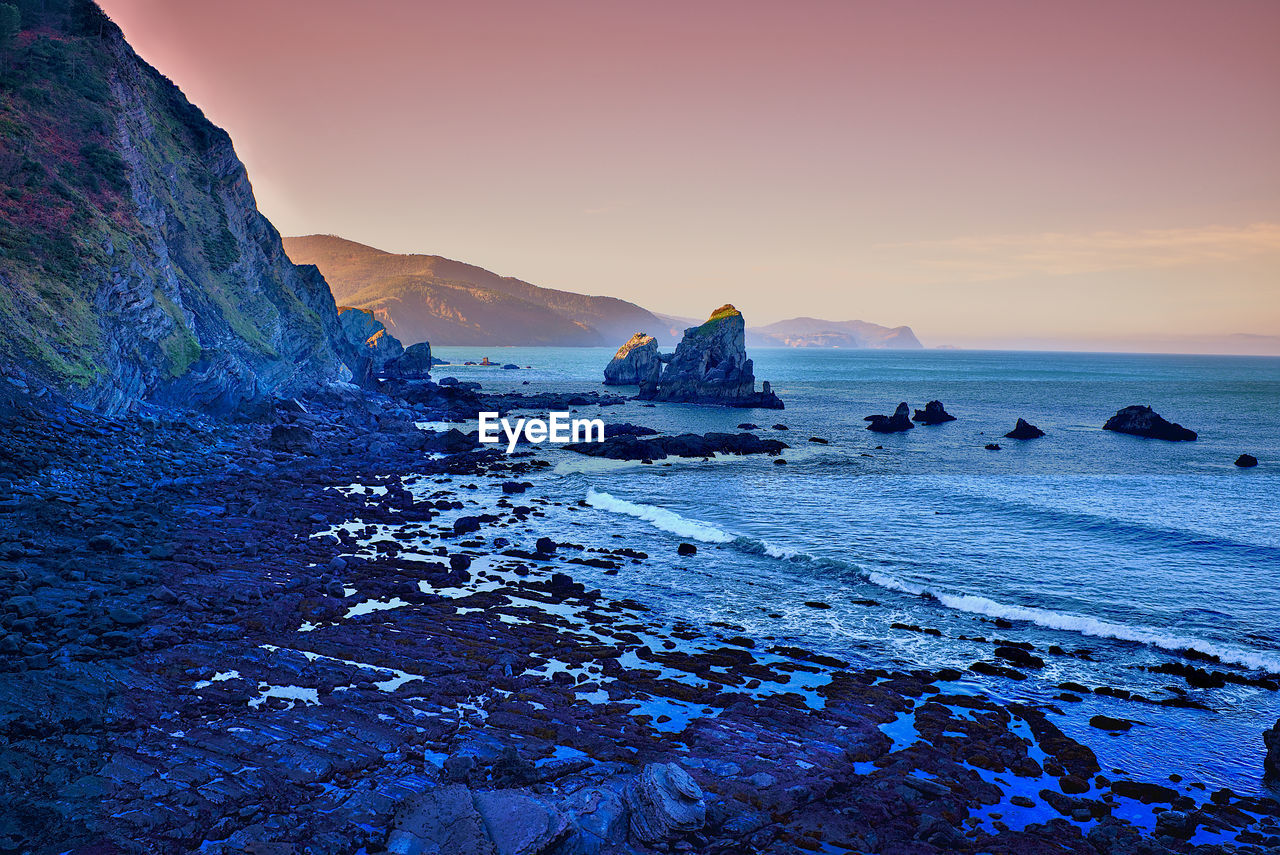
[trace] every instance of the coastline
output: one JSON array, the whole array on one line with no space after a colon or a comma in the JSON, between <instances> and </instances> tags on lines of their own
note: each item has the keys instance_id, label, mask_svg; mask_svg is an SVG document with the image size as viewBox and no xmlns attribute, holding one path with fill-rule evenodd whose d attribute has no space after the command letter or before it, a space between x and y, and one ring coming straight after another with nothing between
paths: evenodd
<instances>
[{"instance_id":1,"label":"coastline","mask_svg":"<svg viewBox=\"0 0 1280 855\"><path fill-rule=\"evenodd\" d=\"M375 398L286 415L298 447L283 450L267 424L235 426L184 418L106 419L49 406L17 411L5 427L9 465L19 473L1 510L12 534L0 554L8 586L6 679L0 683L6 779L27 782L5 796L4 851L65 852L106 845L124 851L237 851L270 841L285 851L421 851L441 833L458 852L798 851L1129 852L1140 842L1155 851L1213 851L1226 841L1274 846L1278 803L1167 781L1134 781L1100 768L1091 750L1062 734L1041 709L975 695L956 672L860 670L823 654L744 636L734 625L672 625L641 602L608 599L572 580L575 566L617 571L674 557L642 554L605 532L545 530L538 481L547 464L530 451L427 455L430 437L412 425L430 415Z\"/></svg>"}]
</instances>

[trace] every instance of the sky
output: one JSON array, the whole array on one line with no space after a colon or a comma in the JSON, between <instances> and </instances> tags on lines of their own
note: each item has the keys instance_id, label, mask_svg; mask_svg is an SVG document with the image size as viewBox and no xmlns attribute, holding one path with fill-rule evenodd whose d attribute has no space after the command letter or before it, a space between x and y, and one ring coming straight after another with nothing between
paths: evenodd
<instances>
[{"instance_id":1,"label":"sky","mask_svg":"<svg viewBox=\"0 0 1280 855\"><path fill-rule=\"evenodd\" d=\"M578 0L431 2L416 0L101 0L134 47L232 135L264 212L285 235L331 233L390 251L440 254L549 287L622 297L659 312L699 318L730 301L755 325L802 315L910 325L926 345L1221 351L1223 335L1280 336L1280 18L1275 0L912 1Z\"/></svg>"}]
</instances>

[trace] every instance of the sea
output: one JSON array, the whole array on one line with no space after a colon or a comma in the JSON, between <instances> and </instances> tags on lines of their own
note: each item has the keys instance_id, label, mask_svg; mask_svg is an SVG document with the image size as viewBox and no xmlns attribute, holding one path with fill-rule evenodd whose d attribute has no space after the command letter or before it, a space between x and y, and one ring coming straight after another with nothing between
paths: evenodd
<instances>
[{"instance_id":1,"label":"sea","mask_svg":"<svg viewBox=\"0 0 1280 855\"><path fill-rule=\"evenodd\" d=\"M553 465L536 488L553 500L586 508L549 510L544 533L560 540L607 539L663 559L633 565L613 576L584 567L579 579L611 596L634 598L673 620L734 625L749 637L805 647L864 667L958 669L992 658L993 639L1030 643L1046 663L1022 680L966 673L963 683L996 699L1045 704L1062 731L1095 749L1103 768L1158 781L1172 775L1245 794L1262 793L1263 730L1280 720L1280 692L1246 684L1199 690L1156 667L1177 662L1249 677L1280 674L1280 358L942 350L906 351L752 348L756 377L771 382L787 409L773 411L629 402L580 412L672 432L736 431L740 423L758 424L757 434L786 441L785 467L764 456L629 463L595 460L547 444L541 451ZM595 391L634 394L635 389L600 384L612 348L438 347L436 376L478 381L488 391ZM1154 441L1101 430L1109 415L1130 404L1143 404L1200 434L1196 442ZM867 431L864 416L941 399L956 421L886 436ZM1059 700L1065 682L1138 694L1148 703L1077 690L1080 701ZM1047 433L1023 442L1002 438L1021 416ZM1106 733L1088 724L1098 714L1136 721L1126 733ZM1208 710L1161 706L1159 699L1195 700ZM522 370L462 365L486 357ZM1253 470L1233 465L1242 452L1259 458ZM676 556L681 541L700 547L695 557Z\"/></svg>"}]
</instances>

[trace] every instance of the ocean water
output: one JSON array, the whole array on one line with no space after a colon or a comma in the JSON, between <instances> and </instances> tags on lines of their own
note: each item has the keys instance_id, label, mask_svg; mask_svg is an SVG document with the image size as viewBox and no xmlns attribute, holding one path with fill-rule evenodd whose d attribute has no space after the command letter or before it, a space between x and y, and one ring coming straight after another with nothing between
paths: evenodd
<instances>
[{"instance_id":1,"label":"ocean water","mask_svg":"<svg viewBox=\"0 0 1280 855\"><path fill-rule=\"evenodd\" d=\"M735 624L754 637L798 644L861 664L894 668L966 666L992 657L993 638L1031 642L1047 663L1023 681L973 676L974 688L1002 698L1058 705L1057 725L1095 749L1104 768L1157 779L1172 774L1242 792L1261 792L1262 730L1280 719L1280 693L1242 685L1201 691L1153 668L1187 659L1187 648L1220 659L1207 667L1246 675L1280 671L1280 358L945 351L890 352L753 348L757 378L770 380L788 408L780 412L632 402L602 411L607 421L629 421L668 431L732 430L745 421L790 444L785 467L763 457L647 465L602 462L544 445L556 468L540 488L559 501L587 501L590 510L549 517L548 534L563 539L606 536L667 559L584 580L611 594L634 597L679 619ZM458 365L440 366L439 375L478 380L490 391L596 390L612 350L564 348L436 348L449 361L489 359L533 367L519 371ZM1102 432L1104 420L1128 404L1144 404L1201 434L1195 443L1171 443ZM916 408L939 398L958 421L887 436L865 431L864 415L891 412L900 400ZM1181 695L1211 707L1205 712L1088 694L1080 703L1053 700L1065 681L1125 689L1155 701ZM1125 735L1106 735L1086 723L1097 712L1141 722ZM1044 438L1022 442L1001 438L1021 416L1047 432ZM1242 471L1232 463L1242 451L1259 457L1259 467ZM679 541L699 543L698 556L676 559ZM936 629L940 636L892 627L896 623ZM1051 644L1077 655L1047 655Z\"/></svg>"}]
</instances>

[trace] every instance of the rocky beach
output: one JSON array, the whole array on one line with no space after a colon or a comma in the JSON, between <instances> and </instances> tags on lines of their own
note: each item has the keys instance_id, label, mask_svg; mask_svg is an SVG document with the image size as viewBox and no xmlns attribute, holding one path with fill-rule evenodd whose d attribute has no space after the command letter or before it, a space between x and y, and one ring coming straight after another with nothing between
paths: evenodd
<instances>
[{"instance_id":1,"label":"rocky beach","mask_svg":"<svg viewBox=\"0 0 1280 855\"><path fill-rule=\"evenodd\" d=\"M1277 802L1183 782L1136 780L1101 767L1091 749L1065 736L1037 706L996 702L962 687L959 671L857 669L823 652L743 635L740 627L671 622L642 602L608 598L577 580L589 571L624 576L639 564L698 561L698 556L648 555L600 529L548 530L539 485L549 466L532 452L430 451L434 434L414 426L449 414L372 393L282 406L258 423L241 424L156 411L113 419L9 392L4 400L0 632L0 850L7 852L398 852L429 853L818 852L1270 852L1280 845ZM1032 670L1047 652L999 641L1001 621L991 621L991 659L973 665L978 673ZM1068 709L1079 687L1065 687L1059 704Z\"/></svg>"}]
</instances>

